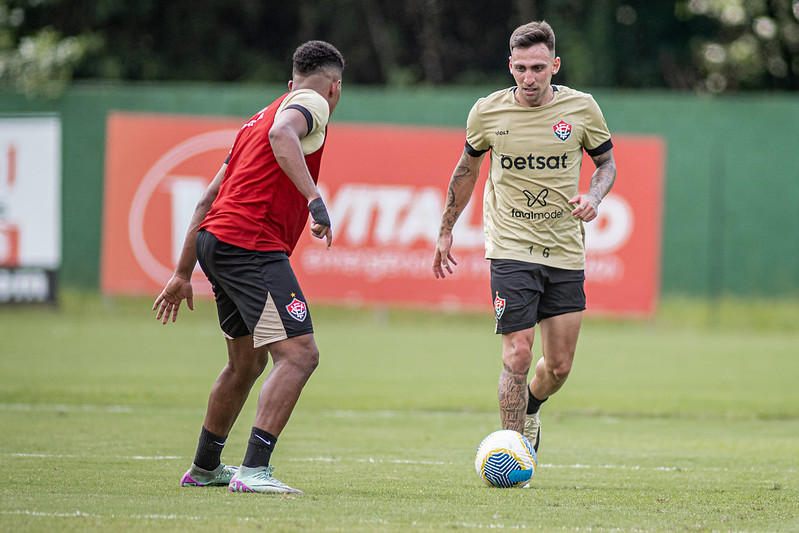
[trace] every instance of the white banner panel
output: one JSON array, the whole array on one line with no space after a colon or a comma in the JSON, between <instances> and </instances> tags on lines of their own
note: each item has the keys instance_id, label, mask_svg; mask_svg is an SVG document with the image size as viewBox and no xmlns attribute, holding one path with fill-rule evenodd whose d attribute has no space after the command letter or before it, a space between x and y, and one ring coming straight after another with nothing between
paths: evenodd
<instances>
[{"instance_id":1,"label":"white banner panel","mask_svg":"<svg viewBox=\"0 0 799 533\"><path fill-rule=\"evenodd\" d=\"M28 266L57 269L60 265L61 257L61 132L60 119L56 116L0 116L0 266L13 267Z\"/></svg>"},{"instance_id":2,"label":"white banner panel","mask_svg":"<svg viewBox=\"0 0 799 533\"><path fill-rule=\"evenodd\" d=\"M55 272L61 264L61 124L58 115L16 115L12 116L0 116L0 272L0 302L52 300ZM32 278L47 280L46 290L42 289L41 282L31 283Z\"/></svg>"}]
</instances>

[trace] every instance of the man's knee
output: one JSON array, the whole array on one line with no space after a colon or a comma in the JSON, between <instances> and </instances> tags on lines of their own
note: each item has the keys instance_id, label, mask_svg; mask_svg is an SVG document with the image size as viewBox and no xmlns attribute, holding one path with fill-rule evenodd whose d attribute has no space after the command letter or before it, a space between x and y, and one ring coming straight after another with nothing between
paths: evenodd
<instances>
[{"instance_id":1,"label":"man's knee","mask_svg":"<svg viewBox=\"0 0 799 533\"><path fill-rule=\"evenodd\" d=\"M524 373L529 371L532 361L532 338L522 335L516 335L505 338L503 342L503 352L502 356L503 362L509 369L515 372Z\"/></svg>"},{"instance_id":2,"label":"man's knee","mask_svg":"<svg viewBox=\"0 0 799 533\"><path fill-rule=\"evenodd\" d=\"M572 366L570 361L562 361L551 370L555 378L559 381L565 381L569 375L571 370L571 366Z\"/></svg>"},{"instance_id":3,"label":"man's knee","mask_svg":"<svg viewBox=\"0 0 799 533\"><path fill-rule=\"evenodd\" d=\"M228 359L227 370L242 379L247 380L255 380L262 374L268 362L268 352L266 347L256 348L252 347L252 337L248 336L230 340L228 340Z\"/></svg>"},{"instance_id":4,"label":"man's knee","mask_svg":"<svg viewBox=\"0 0 799 533\"><path fill-rule=\"evenodd\" d=\"M275 344L270 347L275 363L286 363L291 365L304 374L310 376L318 366L319 362L319 351L312 335L288 339Z\"/></svg>"},{"instance_id":5,"label":"man's knee","mask_svg":"<svg viewBox=\"0 0 799 533\"><path fill-rule=\"evenodd\" d=\"M299 359L299 363L308 375L312 374L319 364L319 351L315 344L306 348Z\"/></svg>"},{"instance_id":6,"label":"man's knee","mask_svg":"<svg viewBox=\"0 0 799 533\"><path fill-rule=\"evenodd\" d=\"M573 357L556 357L552 357L548 359L542 358L539 362L539 364L543 364L545 371L549 374L558 382L562 382L566 380L571 370L572 366Z\"/></svg>"}]
</instances>

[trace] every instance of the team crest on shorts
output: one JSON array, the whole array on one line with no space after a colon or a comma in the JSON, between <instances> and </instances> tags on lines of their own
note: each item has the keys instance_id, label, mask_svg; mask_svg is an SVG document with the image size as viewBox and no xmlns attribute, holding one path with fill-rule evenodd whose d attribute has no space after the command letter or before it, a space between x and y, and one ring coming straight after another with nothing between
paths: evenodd
<instances>
[{"instance_id":1,"label":"team crest on shorts","mask_svg":"<svg viewBox=\"0 0 799 533\"><path fill-rule=\"evenodd\" d=\"M307 316L307 307L305 303L301 301L294 297L292 301L286 306L288 312L294 319L298 321L303 322Z\"/></svg>"},{"instance_id":2,"label":"team crest on shorts","mask_svg":"<svg viewBox=\"0 0 799 533\"><path fill-rule=\"evenodd\" d=\"M501 299L497 292L494 302L494 307L496 319L499 320L503 314L506 306L506 300L502 298Z\"/></svg>"},{"instance_id":3,"label":"team crest on shorts","mask_svg":"<svg viewBox=\"0 0 799 533\"><path fill-rule=\"evenodd\" d=\"M572 130L572 125L569 124L562 120L554 125L553 128L554 134L562 141L566 141L570 137Z\"/></svg>"}]
</instances>

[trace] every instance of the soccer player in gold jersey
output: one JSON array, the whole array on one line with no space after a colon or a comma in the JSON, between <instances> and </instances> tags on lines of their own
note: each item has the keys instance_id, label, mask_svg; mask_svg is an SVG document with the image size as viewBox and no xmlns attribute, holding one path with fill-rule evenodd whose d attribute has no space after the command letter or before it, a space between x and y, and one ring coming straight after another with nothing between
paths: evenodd
<instances>
[{"instance_id":1,"label":"soccer player in gold jersey","mask_svg":"<svg viewBox=\"0 0 799 533\"><path fill-rule=\"evenodd\" d=\"M585 246L583 224L596 218L600 203L615 182L616 171L611 138L604 118L592 95L550 83L562 64L555 52L555 35L550 25L543 21L528 23L516 29L510 39L509 69L517 84L479 99L468 114L466 147L451 176L432 266L436 279L453 273L457 262L452 254L453 227L472 196L485 153L490 151L490 170L484 193L484 227L487 259L491 261L491 290L496 320L496 333L502 335L502 369L499 380L498 393L502 428L523 432L537 451L540 441L539 407L563 386L571 370L586 301L584 291ZM577 192L583 149L596 165L587 193ZM542 351L529 384L527 378L533 359L532 350L536 325L540 328Z\"/></svg>"}]
</instances>

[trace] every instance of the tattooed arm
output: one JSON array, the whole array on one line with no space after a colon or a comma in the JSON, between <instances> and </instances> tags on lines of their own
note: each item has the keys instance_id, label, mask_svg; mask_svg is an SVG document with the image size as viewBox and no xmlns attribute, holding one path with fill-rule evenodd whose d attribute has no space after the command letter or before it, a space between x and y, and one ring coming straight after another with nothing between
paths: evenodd
<instances>
[{"instance_id":1,"label":"tattooed arm","mask_svg":"<svg viewBox=\"0 0 799 533\"><path fill-rule=\"evenodd\" d=\"M615 181L616 175L616 163L611 149L602 154L591 157L596 166L596 169L592 176L589 191L583 195L578 195L568 201L576 208L572 211L572 215L586 223L597 217L599 204L611 189Z\"/></svg>"},{"instance_id":2,"label":"tattooed arm","mask_svg":"<svg viewBox=\"0 0 799 533\"><path fill-rule=\"evenodd\" d=\"M450 251L452 244L452 231L458 218L465 208L470 199L478 177L483 155L476 157L469 155L465 149L452 175L447 191L445 208L443 214L433 261L433 271L436 278L442 278L446 277L445 271L451 275L453 271L449 263L457 264Z\"/></svg>"}]
</instances>

